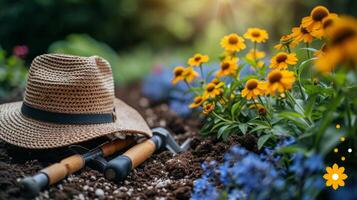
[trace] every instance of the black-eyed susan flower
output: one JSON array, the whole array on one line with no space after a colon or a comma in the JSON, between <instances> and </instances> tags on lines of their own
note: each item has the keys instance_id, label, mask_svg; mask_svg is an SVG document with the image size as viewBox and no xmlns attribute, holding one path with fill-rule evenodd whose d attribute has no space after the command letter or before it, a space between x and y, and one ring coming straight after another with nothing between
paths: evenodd
<instances>
[{"instance_id":1,"label":"black-eyed susan flower","mask_svg":"<svg viewBox=\"0 0 357 200\"><path fill-rule=\"evenodd\" d=\"M217 77L228 76L236 76L236 73L238 68L238 64L237 64L239 59L238 58L234 58L232 59L225 59L221 62L220 66L220 70L216 73Z\"/></svg>"},{"instance_id":2,"label":"black-eyed susan flower","mask_svg":"<svg viewBox=\"0 0 357 200\"><path fill-rule=\"evenodd\" d=\"M173 71L174 75L174 77L172 81L172 84L177 84L179 81L184 80L184 76L183 73L185 70L186 69L182 66L178 66L176 67L175 67Z\"/></svg>"},{"instance_id":3,"label":"black-eyed susan flower","mask_svg":"<svg viewBox=\"0 0 357 200\"><path fill-rule=\"evenodd\" d=\"M325 36L328 37L328 34L330 33L328 33L330 29L336 21L338 19L338 15L333 13L331 14L327 17L324 18L322 22L322 27L325 33Z\"/></svg>"},{"instance_id":4,"label":"black-eyed susan flower","mask_svg":"<svg viewBox=\"0 0 357 200\"><path fill-rule=\"evenodd\" d=\"M323 175L323 177L326 181L326 186L328 187L333 186L331 187L335 190L338 189L339 186L344 186L345 184L344 180L348 178L348 176L344 173L345 169L344 167L339 167L336 163L331 167L326 167L326 171L327 173Z\"/></svg>"},{"instance_id":5,"label":"black-eyed susan flower","mask_svg":"<svg viewBox=\"0 0 357 200\"><path fill-rule=\"evenodd\" d=\"M188 67L184 70L183 74L185 81L187 81L189 83L193 81L196 77L199 77L199 74L195 71L194 71L193 67Z\"/></svg>"},{"instance_id":6,"label":"black-eyed susan flower","mask_svg":"<svg viewBox=\"0 0 357 200\"><path fill-rule=\"evenodd\" d=\"M202 97L204 96L198 96L194 98L193 103L192 102L189 106L189 108L196 108L200 106L204 103L205 100L206 99Z\"/></svg>"},{"instance_id":7,"label":"black-eyed susan flower","mask_svg":"<svg viewBox=\"0 0 357 200\"><path fill-rule=\"evenodd\" d=\"M207 103L203 105L203 112L206 116L207 115L213 111L215 107L215 105L211 103Z\"/></svg>"},{"instance_id":8,"label":"black-eyed susan flower","mask_svg":"<svg viewBox=\"0 0 357 200\"><path fill-rule=\"evenodd\" d=\"M173 69L174 77L172 81L172 84L177 84L178 82L183 80L187 82L188 83L192 82L194 79L195 78L199 76L197 72L196 73L192 67L190 67L186 68L182 66L178 66Z\"/></svg>"},{"instance_id":9,"label":"black-eyed susan flower","mask_svg":"<svg viewBox=\"0 0 357 200\"><path fill-rule=\"evenodd\" d=\"M281 69L279 70L287 69L289 65L294 65L296 64L298 60L295 53L290 53L280 52L277 54L272 58L271 59L271 63L270 68Z\"/></svg>"},{"instance_id":10,"label":"black-eyed susan flower","mask_svg":"<svg viewBox=\"0 0 357 200\"><path fill-rule=\"evenodd\" d=\"M288 46L289 47L293 47L297 46L298 42L295 40L294 39L291 34L287 34L289 35L283 35L280 39L280 40L279 44L275 45L274 48L278 50L281 50Z\"/></svg>"},{"instance_id":11,"label":"black-eyed susan flower","mask_svg":"<svg viewBox=\"0 0 357 200\"><path fill-rule=\"evenodd\" d=\"M353 18L349 17L341 16L343 17L339 17L329 29L328 34L329 43L327 44L328 49L326 50L324 55L318 56L318 58L315 62L315 64L317 71L326 73L327 72L331 72L336 66L340 64L350 68L357 68L357 20Z\"/></svg>"},{"instance_id":12,"label":"black-eyed susan flower","mask_svg":"<svg viewBox=\"0 0 357 200\"><path fill-rule=\"evenodd\" d=\"M322 22L324 19L325 18L329 16L330 14L329 10L326 7L322 6L317 6L311 11L310 16L302 18L302 27L306 28L314 37L320 38L324 35L324 31L322 26Z\"/></svg>"},{"instance_id":13,"label":"black-eyed susan flower","mask_svg":"<svg viewBox=\"0 0 357 200\"><path fill-rule=\"evenodd\" d=\"M193 57L189 58L188 63L189 66L192 66L197 67L209 61L209 59L208 55L197 54L196 53Z\"/></svg>"},{"instance_id":14,"label":"black-eyed susan flower","mask_svg":"<svg viewBox=\"0 0 357 200\"><path fill-rule=\"evenodd\" d=\"M258 103L255 103L249 106L250 109L254 109L258 111L259 115L265 116L267 114L267 110L266 109L263 105Z\"/></svg>"},{"instance_id":15,"label":"black-eyed susan flower","mask_svg":"<svg viewBox=\"0 0 357 200\"><path fill-rule=\"evenodd\" d=\"M222 86L223 88L224 84L225 83L221 82L218 84L213 83L209 83L205 86L205 90L203 96L204 99L213 98L222 94L223 90L222 92Z\"/></svg>"},{"instance_id":16,"label":"black-eyed susan flower","mask_svg":"<svg viewBox=\"0 0 357 200\"><path fill-rule=\"evenodd\" d=\"M238 35L234 33L233 33L226 36L224 36L220 43L221 45L226 51L231 52L238 52L246 48L246 46L244 42L244 39Z\"/></svg>"},{"instance_id":17,"label":"black-eyed susan flower","mask_svg":"<svg viewBox=\"0 0 357 200\"><path fill-rule=\"evenodd\" d=\"M293 72L286 70L274 70L270 72L267 77L266 88L266 93L271 95L275 95L277 92L282 93L286 91L291 89L295 80L295 76Z\"/></svg>"},{"instance_id":18,"label":"black-eyed susan flower","mask_svg":"<svg viewBox=\"0 0 357 200\"><path fill-rule=\"evenodd\" d=\"M298 43L302 41L305 43L311 43L313 39L313 37L308 29L302 26L298 27L296 27L292 28L292 32L291 36L295 39L293 40Z\"/></svg>"},{"instance_id":19,"label":"black-eyed susan flower","mask_svg":"<svg viewBox=\"0 0 357 200\"><path fill-rule=\"evenodd\" d=\"M248 100L255 99L259 96L264 95L265 93L266 88L265 83L262 82L256 79L249 79L246 83L244 88L241 93L242 97L244 97Z\"/></svg>"},{"instance_id":20,"label":"black-eyed susan flower","mask_svg":"<svg viewBox=\"0 0 357 200\"><path fill-rule=\"evenodd\" d=\"M246 58L250 60L254 60L264 58L266 54L265 53L264 51L260 51L256 49L252 49L246 54Z\"/></svg>"},{"instance_id":21,"label":"black-eyed susan flower","mask_svg":"<svg viewBox=\"0 0 357 200\"><path fill-rule=\"evenodd\" d=\"M249 28L245 34L244 35L245 38L251 40L252 42L261 43L266 42L266 41L269 37L269 36L266 30L258 28Z\"/></svg>"}]
</instances>

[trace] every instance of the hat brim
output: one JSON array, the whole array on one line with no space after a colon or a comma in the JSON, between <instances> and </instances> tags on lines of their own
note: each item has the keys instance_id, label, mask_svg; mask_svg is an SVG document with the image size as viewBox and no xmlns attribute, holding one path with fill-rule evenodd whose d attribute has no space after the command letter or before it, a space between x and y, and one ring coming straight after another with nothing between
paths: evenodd
<instances>
[{"instance_id":1,"label":"hat brim","mask_svg":"<svg viewBox=\"0 0 357 200\"><path fill-rule=\"evenodd\" d=\"M26 148L37 149L55 148L86 141L92 139L114 133L133 134L139 134L151 137L152 133L150 129L145 121L138 112L120 100L115 98L116 121L112 123L83 125L68 125L49 123L35 120L28 118L21 114L21 108L22 102L17 102L0 105L0 138L9 143L18 146Z\"/></svg>"}]
</instances>

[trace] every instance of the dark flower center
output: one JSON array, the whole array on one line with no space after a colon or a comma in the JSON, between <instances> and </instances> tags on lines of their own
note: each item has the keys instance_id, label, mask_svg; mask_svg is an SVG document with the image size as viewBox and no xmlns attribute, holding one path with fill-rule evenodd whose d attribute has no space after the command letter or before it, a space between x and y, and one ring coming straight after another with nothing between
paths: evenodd
<instances>
[{"instance_id":1,"label":"dark flower center","mask_svg":"<svg viewBox=\"0 0 357 200\"><path fill-rule=\"evenodd\" d=\"M181 76L183 74L183 70L181 69L177 69L176 71L175 69L174 75L177 76Z\"/></svg>"},{"instance_id":2,"label":"dark flower center","mask_svg":"<svg viewBox=\"0 0 357 200\"><path fill-rule=\"evenodd\" d=\"M223 64L222 62L221 68L223 71L228 69L230 65L229 63L225 62Z\"/></svg>"},{"instance_id":3,"label":"dark flower center","mask_svg":"<svg viewBox=\"0 0 357 200\"><path fill-rule=\"evenodd\" d=\"M356 30L353 29L349 27L345 27L339 30L338 31L331 40L331 45L338 45L351 38L355 37L357 35Z\"/></svg>"},{"instance_id":4,"label":"dark flower center","mask_svg":"<svg viewBox=\"0 0 357 200\"><path fill-rule=\"evenodd\" d=\"M323 25L323 29L327 29L329 27L333 24L333 20L331 19L326 19L328 20L324 20L322 27Z\"/></svg>"},{"instance_id":5,"label":"dark flower center","mask_svg":"<svg viewBox=\"0 0 357 200\"><path fill-rule=\"evenodd\" d=\"M199 97L195 99L194 102L196 104L200 104L202 102L203 98L201 97Z\"/></svg>"},{"instance_id":6,"label":"dark flower center","mask_svg":"<svg viewBox=\"0 0 357 200\"><path fill-rule=\"evenodd\" d=\"M252 36L255 37L259 37L260 36L260 32L255 31L255 32L252 33Z\"/></svg>"},{"instance_id":7,"label":"dark flower center","mask_svg":"<svg viewBox=\"0 0 357 200\"><path fill-rule=\"evenodd\" d=\"M214 90L215 86L212 84L213 85L209 85L206 90L209 92L212 92Z\"/></svg>"},{"instance_id":8,"label":"dark flower center","mask_svg":"<svg viewBox=\"0 0 357 200\"><path fill-rule=\"evenodd\" d=\"M229 43L233 45L238 43L238 38L234 36L230 36L228 40Z\"/></svg>"},{"instance_id":9,"label":"dark flower center","mask_svg":"<svg viewBox=\"0 0 357 200\"><path fill-rule=\"evenodd\" d=\"M248 81L247 84L247 88L248 90L252 90L256 88L257 88L258 84L258 82L253 80L254 81Z\"/></svg>"},{"instance_id":10,"label":"dark flower center","mask_svg":"<svg viewBox=\"0 0 357 200\"><path fill-rule=\"evenodd\" d=\"M309 32L306 28L302 27L301 26L300 31L302 34L309 34Z\"/></svg>"},{"instance_id":11,"label":"dark flower center","mask_svg":"<svg viewBox=\"0 0 357 200\"><path fill-rule=\"evenodd\" d=\"M282 74L279 72L274 72L274 73L270 75L268 79L270 83L275 83L280 81L282 77Z\"/></svg>"},{"instance_id":12,"label":"dark flower center","mask_svg":"<svg viewBox=\"0 0 357 200\"><path fill-rule=\"evenodd\" d=\"M312 14L312 19L315 21L320 21L324 18L328 16L329 13L327 12L329 11L324 8L319 8L315 10Z\"/></svg>"},{"instance_id":13,"label":"dark flower center","mask_svg":"<svg viewBox=\"0 0 357 200\"><path fill-rule=\"evenodd\" d=\"M285 62L287 59L287 55L283 54L281 54L277 56L276 60L278 63Z\"/></svg>"},{"instance_id":14,"label":"dark flower center","mask_svg":"<svg viewBox=\"0 0 357 200\"><path fill-rule=\"evenodd\" d=\"M199 56L197 56L193 59L196 61L200 61L201 59L201 57Z\"/></svg>"}]
</instances>

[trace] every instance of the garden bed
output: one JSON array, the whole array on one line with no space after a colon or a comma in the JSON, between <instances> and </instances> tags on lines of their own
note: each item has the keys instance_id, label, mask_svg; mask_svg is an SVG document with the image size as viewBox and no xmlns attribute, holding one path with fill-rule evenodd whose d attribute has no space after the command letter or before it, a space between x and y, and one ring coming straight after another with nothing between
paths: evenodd
<instances>
[{"instance_id":1,"label":"garden bed","mask_svg":"<svg viewBox=\"0 0 357 200\"><path fill-rule=\"evenodd\" d=\"M187 152L174 156L169 151L163 151L158 154L156 154L132 172L131 174L124 182L116 184L105 179L102 174L97 171L87 168L69 177L63 181L49 188L40 194L39 199L91 199L95 198L104 199L116 199L114 198L127 199L137 198L144 199L153 199L163 197L170 199L188 199L191 193L194 180L200 177L203 172L200 165L203 161L222 160L223 154L234 143L242 143L248 150L257 151L255 138L253 136L239 137L232 137L229 144L202 138L197 134L200 123L197 119L185 119L178 117L173 113L169 109L165 103L149 106L147 99L141 97L138 86L134 86L117 90L117 95L137 109L145 118L151 127L156 127L161 126L169 129L175 134L175 138L181 142L190 137L193 138L192 147ZM45 167L50 163L48 159L52 158L51 162L60 161L59 157L53 156L59 152L68 152L63 149L54 151L38 152L24 152L21 150L0 141L0 199L23 199L17 180L26 175L30 175ZM93 145L93 142L85 145Z\"/></svg>"}]
</instances>

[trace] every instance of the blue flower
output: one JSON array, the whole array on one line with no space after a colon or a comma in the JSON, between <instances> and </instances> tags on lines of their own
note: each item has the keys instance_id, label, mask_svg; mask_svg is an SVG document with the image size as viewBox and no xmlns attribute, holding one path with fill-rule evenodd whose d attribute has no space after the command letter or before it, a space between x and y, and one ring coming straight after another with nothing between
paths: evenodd
<instances>
[{"instance_id":1,"label":"blue flower","mask_svg":"<svg viewBox=\"0 0 357 200\"><path fill-rule=\"evenodd\" d=\"M194 181L194 184L193 193L191 197L192 200L213 200L218 199L219 195L219 194L215 186L207 176L203 176L203 177Z\"/></svg>"}]
</instances>

